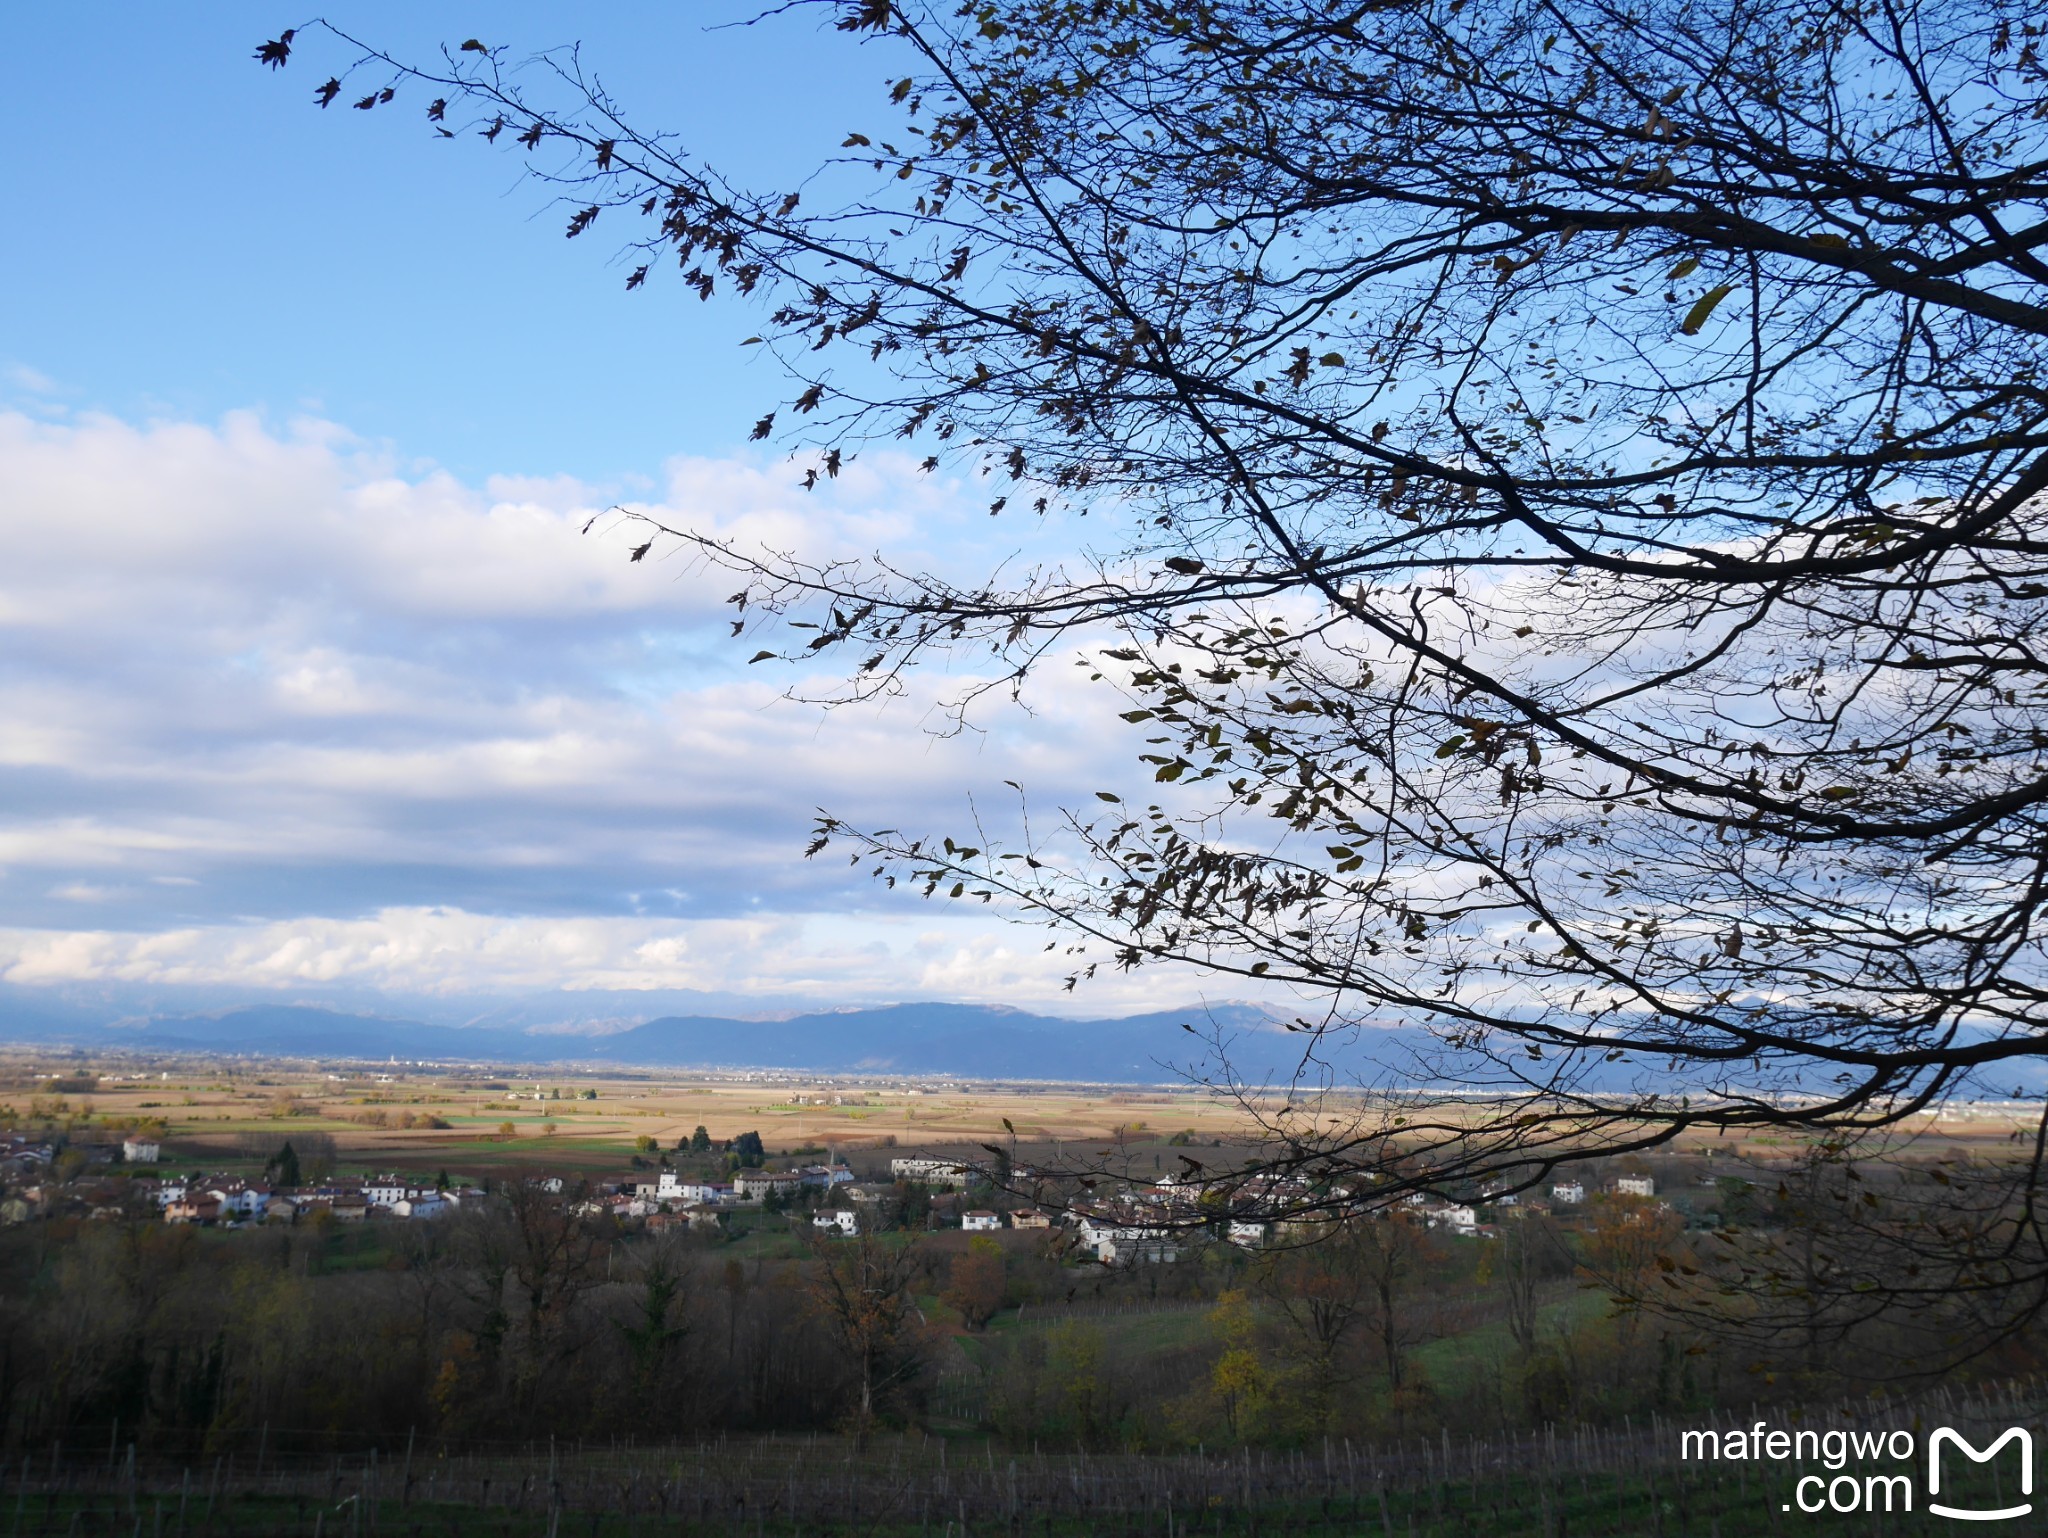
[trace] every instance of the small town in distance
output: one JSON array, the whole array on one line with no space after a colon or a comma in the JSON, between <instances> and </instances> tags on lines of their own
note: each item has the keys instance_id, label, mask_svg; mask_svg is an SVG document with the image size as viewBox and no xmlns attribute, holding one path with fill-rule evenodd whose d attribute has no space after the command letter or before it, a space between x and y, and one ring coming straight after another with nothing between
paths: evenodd
<instances>
[{"instance_id":1,"label":"small town in distance","mask_svg":"<svg viewBox=\"0 0 2048 1538\"><path fill-rule=\"evenodd\" d=\"M427 1222L480 1208L497 1185L529 1178L625 1233L687 1230L724 1239L778 1225L846 1236L862 1232L1059 1230L1076 1251L1109 1266L1177 1260L1210 1171L1249 1157L1252 1129L1211 1094L1173 1087L974 1084L952 1079L828 1080L770 1071L733 1075L638 1074L621 1078L581 1069L543 1081L393 1064L324 1066L224 1062L164 1069L17 1068L26 1096L0 1140L0 1223L61 1216L140 1220L237 1230L251 1224ZM1536 1218L1583 1225L1614 1205L1697 1230L1745 1208L1744 1149L1720 1139L1653 1156L1575 1163L1556 1178L1496 1191L1483 1185L1403 1198L1402 1216L1448 1238L1498 1239L1502 1224ZM1314 1206L1305 1178L1262 1176L1232 1186L1231 1213L1195 1225L1240 1248L1286 1241L1290 1208ZM1948 1109L1929 1123L1962 1147L2010 1137L2021 1107L1988 1103ZM1081 1181L1053 1152L1112 1156L1122 1179ZM718 1132L682 1123L698 1113L719 1118Z\"/></svg>"},{"instance_id":2,"label":"small town in distance","mask_svg":"<svg viewBox=\"0 0 2048 1538\"><path fill-rule=\"evenodd\" d=\"M1202 1186L1167 1173L1099 1198L1056 1172L979 1156L869 1155L864 1179L840 1152L833 1162L802 1163L787 1154L771 1159L757 1130L719 1141L701 1128L666 1152L641 1135L632 1162L659 1164L659 1172L567 1181L559 1174L531 1176L544 1191L573 1198L578 1212L615 1221L622 1231L723 1230L728 1217L783 1218L830 1236L916 1227L976 1233L1054 1228L1070 1229L1075 1250L1104 1265L1178 1260L1181 1228L1198 1218ZM250 1223L433 1221L488 1202L491 1185L451 1181L444 1169L430 1182L393 1171L350 1177L325 1169L318 1180L302 1180L304 1159L285 1133L259 1175L162 1169L161 1138L137 1131L105 1142L60 1143L80 1177L66 1183L55 1178L60 1144L12 1132L0 1138L0 1165L14 1182L0 1199L0 1222L20 1222L71 1210L102 1220L160 1216L163 1222L233 1229ZM1494 1220L1583 1207L1588 1197L1584 1179L1569 1179L1534 1194L1504 1193L1457 1202L1415 1194L1403 1202L1407 1217L1459 1237L1497 1238ZM1235 1190L1236 1210L1218 1229L1230 1244L1258 1247L1289 1231L1286 1218L1256 1214L1282 1210L1308 1191L1309 1181L1292 1178L1251 1182ZM1611 1196L1653 1202L1657 1183L1648 1173L1619 1173L1606 1188ZM1058 1192L1053 1211L1018 1201L1016 1192ZM1719 1194L1719 1182L1708 1172L1701 1188Z\"/></svg>"},{"instance_id":3,"label":"small town in distance","mask_svg":"<svg viewBox=\"0 0 2048 1538\"><path fill-rule=\"evenodd\" d=\"M858 1438L934 1471L957 1443L1152 1451L1188 1488L1245 1474L1204 1451L1219 1440L1255 1450L1255 1503L1281 1502L1302 1446L1353 1449L1319 1468L1317 1501L1423 1512L1445 1452L1503 1472L1524 1512L1546 1501L1547 1459L1567 1457L1594 1505L1647 1501L1650 1482L1698 1479L1645 1429L1552 1453L1540 1430L1567 1411L1649 1428L1704 1413L1730 1386L1697 1335L1647 1325L1630 1302L1637 1289L1707 1285L1725 1245L1798 1240L1804 1215L1789 1183L1835 1180L1798 1144L1704 1139L1654 1156L1583 1162L1517 1190L1453 1189L1386 1202L1252 1170L1258 1147L1237 1106L1189 1088L742 1074L611 1073L564 1066L537 1077L473 1066L11 1055L0 1100L0 1263L16 1286L4 1324L21 1360L46 1361L57 1300L94 1298L90 1347L55 1398L16 1406L57 1426L103 1413L116 1486L131 1466L207 1471L205 1448L231 1438L246 1469L259 1457L282 1493L313 1478L306 1461L360 1449L352 1479L363 1497L495 1503L492 1439L507 1417L560 1445L574 1426L647 1424L607 1398L622 1374L687 1408L688 1426L762 1440L738 1462L691 1477L707 1503L765 1488L779 1439L845 1434L865 1398L874 1421ZM2013 1136L2016 1106L1956 1106L1920 1130L1927 1176ZM1794 1356L1769 1380L1746 1373L1739 1390L1776 1413L1818 1414ZM435 1448L410 1497L386 1487L394 1445ZM868 1464L853 1488L797 1494L819 1505L883 1498L884 1464ZM147 1380L124 1390L111 1378L125 1340L145 1353ZM263 1351L215 1349L262 1319ZM304 1333L309 1309L346 1330Z\"/></svg>"}]
</instances>

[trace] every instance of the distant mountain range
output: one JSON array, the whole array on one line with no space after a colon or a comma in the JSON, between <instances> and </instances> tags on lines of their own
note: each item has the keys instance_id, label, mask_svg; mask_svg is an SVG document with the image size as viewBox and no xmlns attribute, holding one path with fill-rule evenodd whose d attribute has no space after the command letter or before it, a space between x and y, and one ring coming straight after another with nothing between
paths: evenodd
<instances>
[{"instance_id":1,"label":"distant mountain range","mask_svg":"<svg viewBox=\"0 0 2048 1538\"><path fill-rule=\"evenodd\" d=\"M1218 1082L1223 1061L1237 1082L1279 1084L1296 1074L1308 1042L1258 1005L1228 1003L1110 1018L1070 1019L986 1005L922 1003L830 1010L710 1013L710 999L730 1010L764 1002L722 994L553 991L500 999L338 997L256 1002L217 990L143 990L117 984L65 989L0 984L0 1045L486 1065L591 1064L635 1068L750 1070L1129 1084ZM1511 1087L1501 1065L1453 1053L1419 1026L1365 1026L1320 1046L1341 1082L1486 1091ZM1654 1061L1632 1055L1627 1060L1581 1064L1580 1090L1616 1094L1682 1090ZM2048 1091L2048 1061L2036 1057L1986 1071L1970 1093L1985 1098ZM1813 1094L1833 1087L1823 1071L1810 1067L1803 1086Z\"/></svg>"},{"instance_id":2,"label":"distant mountain range","mask_svg":"<svg viewBox=\"0 0 2048 1538\"><path fill-rule=\"evenodd\" d=\"M583 1063L662 1068L756 1069L1122 1083L1175 1082L1182 1067L1204 1060L1218 1031L1230 1039L1233 1067L1262 1077L1291 1060L1288 1037L1262 1009L1234 1004L1096 1020L1067 1019L990 1006L924 1003L752 1019L707 1014L667 1015L635 1021L618 997L566 1019L541 1007L497 1007L473 1024L446 1024L304 1004L259 1003L196 1011L126 1013L109 1006L14 987L0 991L0 1042L149 1051L497 1064Z\"/></svg>"}]
</instances>

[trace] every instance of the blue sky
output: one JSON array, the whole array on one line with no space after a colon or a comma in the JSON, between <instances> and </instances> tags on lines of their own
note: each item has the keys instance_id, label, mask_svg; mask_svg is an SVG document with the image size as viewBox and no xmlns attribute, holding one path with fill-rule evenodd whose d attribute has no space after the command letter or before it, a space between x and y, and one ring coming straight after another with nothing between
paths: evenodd
<instances>
[{"instance_id":1,"label":"blue sky","mask_svg":"<svg viewBox=\"0 0 2048 1538\"><path fill-rule=\"evenodd\" d=\"M857 874L797 859L814 807L879 824L956 828L970 800L1017 778L1049 802L1109 783L1125 757L1104 696L1055 677L1030 717L996 715L989 735L938 740L925 730L937 678L889 709L825 716L779 699L794 679L747 668L718 603L729 584L673 565L626 563L623 535L579 534L590 514L620 500L781 547L977 565L1005 555L973 499L880 453L815 497L744 432L782 385L736 346L752 316L664 284L630 295L601 232L565 243L559 214L504 155L427 136L415 102L368 114L310 105L331 54L261 70L252 48L300 17L262 5L14 7L0 52L0 175L15 234L0 246L0 340L0 712L0 980L33 986L113 980L285 990L346 983L415 993L567 987L694 987L837 1003L934 996L1105 1009L1166 1002L1149 977L1064 1000L1042 934L881 897ZM888 61L805 18L717 31L743 8L703 4L337 5L330 18L403 54L473 35L527 50L578 40L614 95L738 176L779 189L881 115Z\"/></svg>"},{"instance_id":2,"label":"blue sky","mask_svg":"<svg viewBox=\"0 0 2048 1538\"><path fill-rule=\"evenodd\" d=\"M0 120L12 148L0 173L19 236L0 244L0 281L10 296L4 361L43 376L70 407L208 421L231 409L316 413L462 475L569 474L599 483L656 476L669 454L718 452L739 441L776 384L767 368L741 372L745 309L701 304L675 284L629 295L601 232L569 243L546 195L518 182L516 160L476 143L432 139L415 100L370 113L312 109L312 90L345 55L323 42L276 74L252 62L253 45L300 18L286 6L14 6L7 19ZM734 27L751 9L714 0L661 4L344 4L326 13L335 24L411 58L478 33L521 52L577 42L608 87L722 168L774 187L801 175L882 106L883 58L804 17Z\"/></svg>"}]
</instances>

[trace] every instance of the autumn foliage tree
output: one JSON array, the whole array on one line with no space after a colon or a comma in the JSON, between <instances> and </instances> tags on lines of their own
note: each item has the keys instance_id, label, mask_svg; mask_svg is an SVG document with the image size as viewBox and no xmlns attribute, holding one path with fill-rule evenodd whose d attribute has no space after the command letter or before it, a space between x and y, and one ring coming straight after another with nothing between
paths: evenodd
<instances>
[{"instance_id":1,"label":"autumn foliage tree","mask_svg":"<svg viewBox=\"0 0 2048 1538\"><path fill-rule=\"evenodd\" d=\"M958 1311L964 1324L971 1330L983 1329L1002 1305L1006 1283L1006 1266L1001 1246L992 1239L978 1238L969 1241L969 1249L953 1257L949 1269L948 1284L941 1296L943 1301Z\"/></svg>"}]
</instances>

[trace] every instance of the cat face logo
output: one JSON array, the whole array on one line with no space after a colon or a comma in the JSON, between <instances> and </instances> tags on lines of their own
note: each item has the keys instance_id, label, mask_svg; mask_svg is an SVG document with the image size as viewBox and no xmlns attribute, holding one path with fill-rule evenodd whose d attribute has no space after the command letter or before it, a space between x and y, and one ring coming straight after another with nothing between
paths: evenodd
<instances>
[{"instance_id":1,"label":"cat face logo","mask_svg":"<svg viewBox=\"0 0 2048 1538\"><path fill-rule=\"evenodd\" d=\"M1941 1493L1942 1455L1943 1445L1951 1443L1974 1463L1988 1463L2011 1442L2019 1442L2021 1462L2018 1494L2031 1497L2033 1480L2033 1440L2029 1430L2019 1427L2011 1427L1985 1449L1980 1450L1950 1427L1935 1429L1928 1441L1928 1491L1931 1496ZM2005 1520L2030 1515L2033 1509L2030 1501L1994 1510L1955 1508L1930 1500L1928 1511L1952 1519L1979 1521Z\"/></svg>"}]
</instances>

